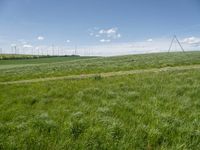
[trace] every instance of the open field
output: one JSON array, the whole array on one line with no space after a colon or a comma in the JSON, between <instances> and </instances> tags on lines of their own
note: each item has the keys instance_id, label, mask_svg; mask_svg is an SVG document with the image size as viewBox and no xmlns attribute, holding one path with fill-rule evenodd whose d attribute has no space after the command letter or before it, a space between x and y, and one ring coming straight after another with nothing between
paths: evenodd
<instances>
[{"instance_id":1,"label":"open field","mask_svg":"<svg viewBox=\"0 0 200 150\"><path fill-rule=\"evenodd\" d=\"M30 59L43 58L47 58L52 56L44 56L46 55L42 56L32 55L18 54L0 54L0 60L9 60L24 59Z\"/></svg>"},{"instance_id":2,"label":"open field","mask_svg":"<svg viewBox=\"0 0 200 150\"><path fill-rule=\"evenodd\" d=\"M182 149L200 149L200 52L189 52L185 53L168 53L139 55L99 58L76 58L68 60L67 58L52 58L25 60L6 60L0 61L0 149L98 149Z\"/></svg>"},{"instance_id":3,"label":"open field","mask_svg":"<svg viewBox=\"0 0 200 150\"><path fill-rule=\"evenodd\" d=\"M180 66L200 64L200 52L189 52L187 53L168 53L139 55L129 56L98 58L94 58L80 59L81 58L76 59L70 58L69 59L63 58L59 58L63 61L56 60L58 59L57 57L54 63L54 59L50 58L47 63L42 63L47 59L43 60L41 59L39 64L37 59L31 60L26 60L20 61L16 60L12 60L0 62L0 72L1 70L0 78L0 82L7 81L12 81L29 79L53 77L57 77L71 75L76 75L96 73L110 72L119 71L124 71L140 69L159 68L167 67Z\"/></svg>"},{"instance_id":4,"label":"open field","mask_svg":"<svg viewBox=\"0 0 200 150\"><path fill-rule=\"evenodd\" d=\"M82 57L74 55L70 56L71 55L67 56L39 56L23 55L13 55L9 54L11 55L0 54L1 62L0 60L0 65L11 64L34 64L49 63L54 62L52 63L59 62L73 60L81 59L94 58L96 57L94 57L82 56Z\"/></svg>"}]
</instances>

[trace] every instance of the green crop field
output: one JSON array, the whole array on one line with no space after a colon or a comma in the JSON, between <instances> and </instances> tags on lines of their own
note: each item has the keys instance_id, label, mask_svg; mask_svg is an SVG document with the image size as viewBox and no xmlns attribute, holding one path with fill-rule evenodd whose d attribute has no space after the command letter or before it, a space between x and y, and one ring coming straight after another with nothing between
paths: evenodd
<instances>
[{"instance_id":1,"label":"green crop field","mask_svg":"<svg viewBox=\"0 0 200 150\"><path fill-rule=\"evenodd\" d=\"M137 150L144 149L151 150L155 149L170 150L185 150L187 149L196 150L200 149L200 52L188 52L184 53L165 53L121 56L115 57L63 57L32 59L8 60L0 60L0 149L39 150L37 149L52 150L68 149L105 150L115 149L124 150Z\"/></svg>"},{"instance_id":2,"label":"green crop field","mask_svg":"<svg viewBox=\"0 0 200 150\"><path fill-rule=\"evenodd\" d=\"M31 55L27 55L23 54L25 55L21 54L0 54L0 60L12 60L16 59L14 60L19 59L28 59L43 58L47 58L52 56L43 56Z\"/></svg>"}]
</instances>

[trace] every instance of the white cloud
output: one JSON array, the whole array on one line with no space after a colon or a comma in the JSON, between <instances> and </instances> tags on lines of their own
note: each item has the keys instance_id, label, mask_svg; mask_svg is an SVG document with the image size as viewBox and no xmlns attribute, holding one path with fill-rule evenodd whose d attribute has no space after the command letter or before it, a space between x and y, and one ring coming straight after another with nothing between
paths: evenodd
<instances>
[{"instance_id":1,"label":"white cloud","mask_svg":"<svg viewBox=\"0 0 200 150\"><path fill-rule=\"evenodd\" d=\"M148 39L147 42L153 42L153 39Z\"/></svg>"},{"instance_id":2,"label":"white cloud","mask_svg":"<svg viewBox=\"0 0 200 150\"><path fill-rule=\"evenodd\" d=\"M32 48L34 46L26 44L22 46L25 48Z\"/></svg>"},{"instance_id":3,"label":"white cloud","mask_svg":"<svg viewBox=\"0 0 200 150\"><path fill-rule=\"evenodd\" d=\"M96 34L95 37L97 37L97 38L101 36L98 34Z\"/></svg>"},{"instance_id":4,"label":"white cloud","mask_svg":"<svg viewBox=\"0 0 200 150\"><path fill-rule=\"evenodd\" d=\"M108 29L101 29L99 32L99 34L115 34L116 33L118 29L116 28L112 28Z\"/></svg>"},{"instance_id":5,"label":"white cloud","mask_svg":"<svg viewBox=\"0 0 200 150\"><path fill-rule=\"evenodd\" d=\"M108 29L103 29L99 30L99 34L104 36L110 39L116 39L121 38L121 34L119 33L118 32L118 28L112 28Z\"/></svg>"},{"instance_id":6,"label":"white cloud","mask_svg":"<svg viewBox=\"0 0 200 150\"><path fill-rule=\"evenodd\" d=\"M68 43L69 43L72 41L70 40L65 41Z\"/></svg>"},{"instance_id":7,"label":"white cloud","mask_svg":"<svg viewBox=\"0 0 200 150\"><path fill-rule=\"evenodd\" d=\"M102 56L114 56L119 55L138 54L147 53L164 52L168 52L169 47L171 40L172 39L164 38L157 38L152 40L152 42L148 42L148 40L131 42L121 43L112 43L106 42L106 38L103 38L99 41L103 44L99 44L91 46L79 47L79 48L84 50L87 51L87 50L91 52L93 54L91 55ZM182 44L183 48L187 51L196 50L199 48L193 45L186 44ZM173 51L182 52L181 48L180 47L176 47L176 44L173 44L172 52ZM82 52L83 55L86 53Z\"/></svg>"},{"instance_id":8,"label":"white cloud","mask_svg":"<svg viewBox=\"0 0 200 150\"><path fill-rule=\"evenodd\" d=\"M111 34L116 33L118 29L116 28L112 28L107 30L107 34Z\"/></svg>"},{"instance_id":9,"label":"white cloud","mask_svg":"<svg viewBox=\"0 0 200 150\"><path fill-rule=\"evenodd\" d=\"M39 36L36 38L40 41L44 40L45 38L43 36Z\"/></svg>"},{"instance_id":10,"label":"white cloud","mask_svg":"<svg viewBox=\"0 0 200 150\"><path fill-rule=\"evenodd\" d=\"M121 34L117 34L117 38L121 38Z\"/></svg>"},{"instance_id":11,"label":"white cloud","mask_svg":"<svg viewBox=\"0 0 200 150\"><path fill-rule=\"evenodd\" d=\"M108 28L104 29L98 28L89 29L89 35L96 38L101 42L103 43L108 42L110 42L117 39L121 38L121 34L119 33L118 28L114 27L112 28Z\"/></svg>"},{"instance_id":12,"label":"white cloud","mask_svg":"<svg viewBox=\"0 0 200 150\"><path fill-rule=\"evenodd\" d=\"M112 41L108 39L106 39L108 40L104 39L101 39L100 42L104 43L108 43Z\"/></svg>"},{"instance_id":13,"label":"white cloud","mask_svg":"<svg viewBox=\"0 0 200 150\"><path fill-rule=\"evenodd\" d=\"M114 39L110 38L107 38L107 36L103 34L100 35L99 33L100 30L97 30L94 35L94 39L96 34L101 36L98 38L99 44L95 45L78 45L78 47L77 54L82 55L108 56L122 55L133 54L150 53L157 52L166 52L168 51L171 40L171 38L153 38L148 39L148 38L143 41L138 41L122 43L110 42ZM35 54L45 54L47 53L51 55L56 54L57 54L59 50L59 54L64 55L69 55L74 54L74 46L70 44L64 46L58 45L54 47L55 51L53 51L52 46L46 45L36 45L32 46L31 42L29 42L25 44L23 44L18 41L17 42L13 41L12 42L12 48L10 46L11 43L8 43L8 48L12 49L13 49L13 47L17 45L17 47L20 51L21 48L26 48L26 53L28 54L33 52ZM183 47L186 51L197 50L199 50L200 46L200 38L198 37L187 37L180 40ZM172 51L180 51L181 53L181 48L174 43L172 49ZM117 34L119 36L120 33ZM64 41L67 42L68 40ZM109 33L111 32L110 30Z\"/></svg>"},{"instance_id":14,"label":"white cloud","mask_svg":"<svg viewBox=\"0 0 200 150\"><path fill-rule=\"evenodd\" d=\"M99 31L99 34L104 34L106 31L102 29L102 30Z\"/></svg>"},{"instance_id":15,"label":"white cloud","mask_svg":"<svg viewBox=\"0 0 200 150\"><path fill-rule=\"evenodd\" d=\"M190 38L186 38L181 41L184 43L191 44L200 45L200 38L194 37L188 37Z\"/></svg>"}]
</instances>

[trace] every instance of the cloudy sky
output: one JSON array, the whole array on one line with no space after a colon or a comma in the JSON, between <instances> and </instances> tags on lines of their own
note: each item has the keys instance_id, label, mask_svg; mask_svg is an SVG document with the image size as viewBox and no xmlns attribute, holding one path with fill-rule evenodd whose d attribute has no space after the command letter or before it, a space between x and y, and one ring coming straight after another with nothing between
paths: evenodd
<instances>
[{"instance_id":1,"label":"cloudy sky","mask_svg":"<svg viewBox=\"0 0 200 150\"><path fill-rule=\"evenodd\" d=\"M76 48L76 53L83 55L117 55L137 53L152 52L166 51L170 44L170 40L175 33L186 50L196 50L200 49L200 0L0 0L0 50L4 52L13 52L14 47L17 47L18 52L23 53L49 53L74 54ZM173 50L180 50L176 42L173 46Z\"/></svg>"}]
</instances>

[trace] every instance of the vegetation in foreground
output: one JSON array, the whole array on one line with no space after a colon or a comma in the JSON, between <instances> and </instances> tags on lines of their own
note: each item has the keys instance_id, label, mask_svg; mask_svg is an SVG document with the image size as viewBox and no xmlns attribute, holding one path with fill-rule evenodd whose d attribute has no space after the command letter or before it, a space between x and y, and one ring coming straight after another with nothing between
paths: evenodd
<instances>
[{"instance_id":1,"label":"vegetation in foreground","mask_svg":"<svg viewBox=\"0 0 200 150\"><path fill-rule=\"evenodd\" d=\"M76 80L67 80L15 85L0 85L0 149L195 149L200 149L200 119L199 115L200 97L200 69L192 69L185 71L172 71L152 73L147 73L108 78L102 78L99 76L92 79ZM194 61L199 55L193 55L195 59L190 58L183 60L179 59L173 60L173 65L181 65L180 61L189 64L199 63ZM162 66L171 63L172 59L164 60ZM9 74L9 70L16 71L20 68L9 68L7 73ZM125 56L131 58L143 56ZM122 59L111 58L119 62ZM155 63L148 66L159 66ZM107 63L104 67L110 67ZM76 61L77 65L82 63ZM96 59L92 60L95 64ZM178 57L183 54L177 54ZM25 66L24 70L29 68ZM60 63L55 63L59 66ZM157 57L155 53L154 57Z\"/></svg>"}]
</instances>

